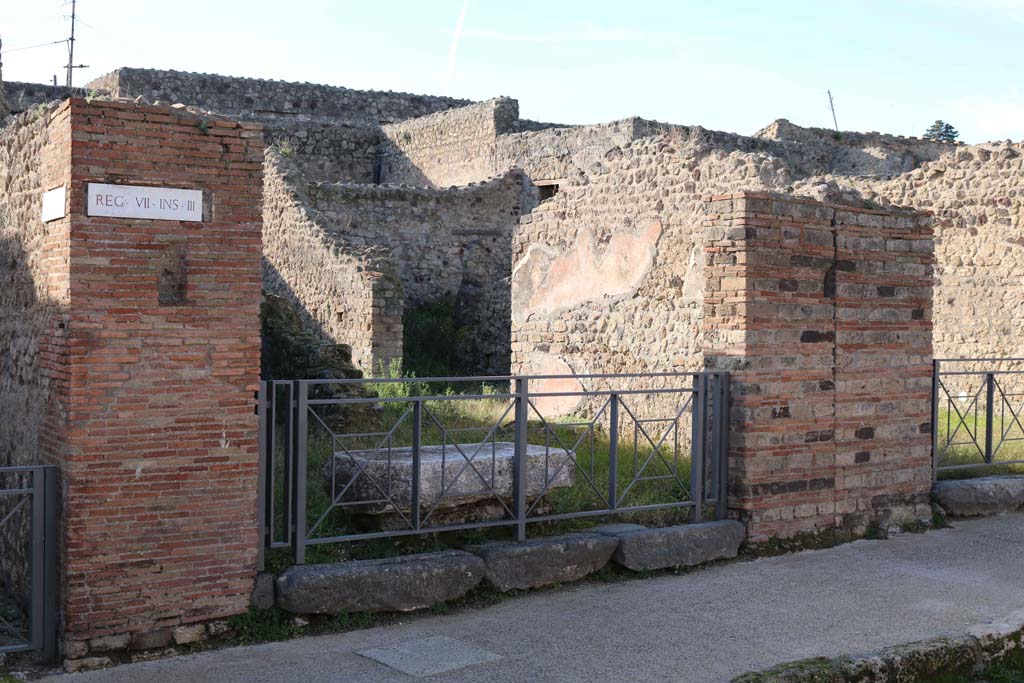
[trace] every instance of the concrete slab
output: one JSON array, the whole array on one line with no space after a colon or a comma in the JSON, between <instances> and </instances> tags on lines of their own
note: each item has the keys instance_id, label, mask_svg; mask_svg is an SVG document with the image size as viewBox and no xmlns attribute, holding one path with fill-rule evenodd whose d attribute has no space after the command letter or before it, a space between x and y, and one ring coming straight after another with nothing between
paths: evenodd
<instances>
[{"instance_id":1,"label":"concrete slab","mask_svg":"<svg viewBox=\"0 0 1024 683\"><path fill-rule=\"evenodd\" d=\"M811 656L833 656L966 631L971 625L1000 619L1024 606L1024 514L956 521L952 529L904 535L886 541L860 541L836 548L718 566L684 575L540 592L483 609L426 617L384 628L210 652L97 672L45 678L46 683L338 683L407 683L411 678L356 653L364 650L399 645L413 639L446 636L504 657L498 661L448 672L437 678L448 683L517 683L524 681L579 683L610 681L671 681L675 683L721 683L743 672Z\"/></svg>"},{"instance_id":2,"label":"concrete slab","mask_svg":"<svg viewBox=\"0 0 1024 683\"><path fill-rule=\"evenodd\" d=\"M468 643L445 636L434 636L387 647L362 650L357 653L405 674L416 677L423 677L446 673L474 665L498 661L502 658L498 655Z\"/></svg>"}]
</instances>

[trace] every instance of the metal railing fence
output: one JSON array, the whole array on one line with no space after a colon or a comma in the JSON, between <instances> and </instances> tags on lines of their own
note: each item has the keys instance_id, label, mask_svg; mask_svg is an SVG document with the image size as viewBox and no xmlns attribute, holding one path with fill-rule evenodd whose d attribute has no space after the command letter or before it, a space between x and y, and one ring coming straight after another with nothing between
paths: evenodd
<instances>
[{"instance_id":1,"label":"metal railing fence","mask_svg":"<svg viewBox=\"0 0 1024 683\"><path fill-rule=\"evenodd\" d=\"M725 517L728 374L722 372L556 376L451 377L416 379L279 380L262 382L259 390L261 551L290 547L296 563L304 563L310 546L442 532L510 528L516 540L526 539L528 524L640 512L683 512L690 521L699 521L714 507L714 516ZM438 390L456 383L477 386L467 394ZM567 410L573 417L547 417Z\"/></svg>"},{"instance_id":2,"label":"metal railing fence","mask_svg":"<svg viewBox=\"0 0 1024 683\"><path fill-rule=\"evenodd\" d=\"M56 526L57 490L57 469L52 466L29 466L25 467L0 467L0 653L37 651L45 661L52 661L56 658L57 570L57 533Z\"/></svg>"},{"instance_id":3,"label":"metal railing fence","mask_svg":"<svg viewBox=\"0 0 1024 683\"><path fill-rule=\"evenodd\" d=\"M933 360L932 391L933 467L936 478L942 472L1024 464L1024 367L1022 358L953 358Z\"/></svg>"}]
</instances>

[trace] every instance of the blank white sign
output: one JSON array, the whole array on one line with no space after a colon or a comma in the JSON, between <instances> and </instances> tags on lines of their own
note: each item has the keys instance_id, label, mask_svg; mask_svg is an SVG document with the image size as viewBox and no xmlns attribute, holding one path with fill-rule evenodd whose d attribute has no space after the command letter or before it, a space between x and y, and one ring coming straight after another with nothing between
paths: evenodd
<instances>
[{"instance_id":1,"label":"blank white sign","mask_svg":"<svg viewBox=\"0 0 1024 683\"><path fill-rule=\"evenodd\" d=\"M60 219L65 216L66 201L66 186L62 185L43 193L42 198L41 217L43 222L48 222Z\"/></svg>"},{"instance_id":2,"label":"blank white sign","mask_svg":"<svg viewBox=\"0 0 1024 683\"><path fill-rule=\"evenodd\" d=\"M159 187L89 183L87 215L94 216L184 221L202 221L202 191Z\"/></svg>"}]
</instances>

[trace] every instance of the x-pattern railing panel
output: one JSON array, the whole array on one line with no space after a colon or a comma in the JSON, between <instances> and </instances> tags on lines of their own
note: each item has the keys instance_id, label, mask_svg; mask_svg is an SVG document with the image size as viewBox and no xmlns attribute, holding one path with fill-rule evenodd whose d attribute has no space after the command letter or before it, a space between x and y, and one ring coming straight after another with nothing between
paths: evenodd
<instances>
[{"instance_id":1,"label":"x-pattern railing panel","mask_svg":"<svg viewBox=\"0 0 1024 683\"><path fill-rule=\"evenodd\" d=\"M644 375L598 375L486 378L467 379L508 384L508 391L436 395L366 394L345 385L371 384L377 380L266 382L260 391L262 532L266 548L292 547L300 564L309 545L427 533L509 526L519 540L526 535L526 523L663 508L689 509L691 518L699 520L705 499L719 501L724 472L727 422L722 407L726 373L656 374ZM578 397L580 406L571 417L545 415L540 399ZM572 391L544 390L546 379L561 387L590 381L607 388ZM348 412L361 406L373 409L370 426L348 418ZM455 407L464 401L490 401L482 412L459 412ZM377 516L377 530L367 526L368 514ZM423 388L441 380L412 380ZM651 405L672 408L652 415ZM480 509L463 515L466 504Z\"/></svg>"},{"instance_id":2,"label":"x-pattern railing panel","mask_svg":"<svg viewBox=\"0 0 1024 683\"><path fill-rule=\"evenodd\" d=\"M1010 369L1024 360L1015 358L994 359L937 359L933 366L933 451L935 472L1024 464L1024 449L1016 445L1024 440L1024 369Z\"/></svg>"}]
</instances>

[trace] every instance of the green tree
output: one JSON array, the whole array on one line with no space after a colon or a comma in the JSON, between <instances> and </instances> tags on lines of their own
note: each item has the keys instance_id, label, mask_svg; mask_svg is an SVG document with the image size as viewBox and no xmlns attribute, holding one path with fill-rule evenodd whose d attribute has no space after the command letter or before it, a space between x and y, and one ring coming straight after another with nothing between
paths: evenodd
<instances>
[{"instance_id":1,"label":"green tree","mask_svg":"<svg viewBox=\"0 0 1024 683\"><path fill-rule=\"evenodd\" d=\"M925 132L923 138L941 142L955 142L959 136L959 132L950 124L941 120L936 120Z\"/></svg>"}]
</instances>

